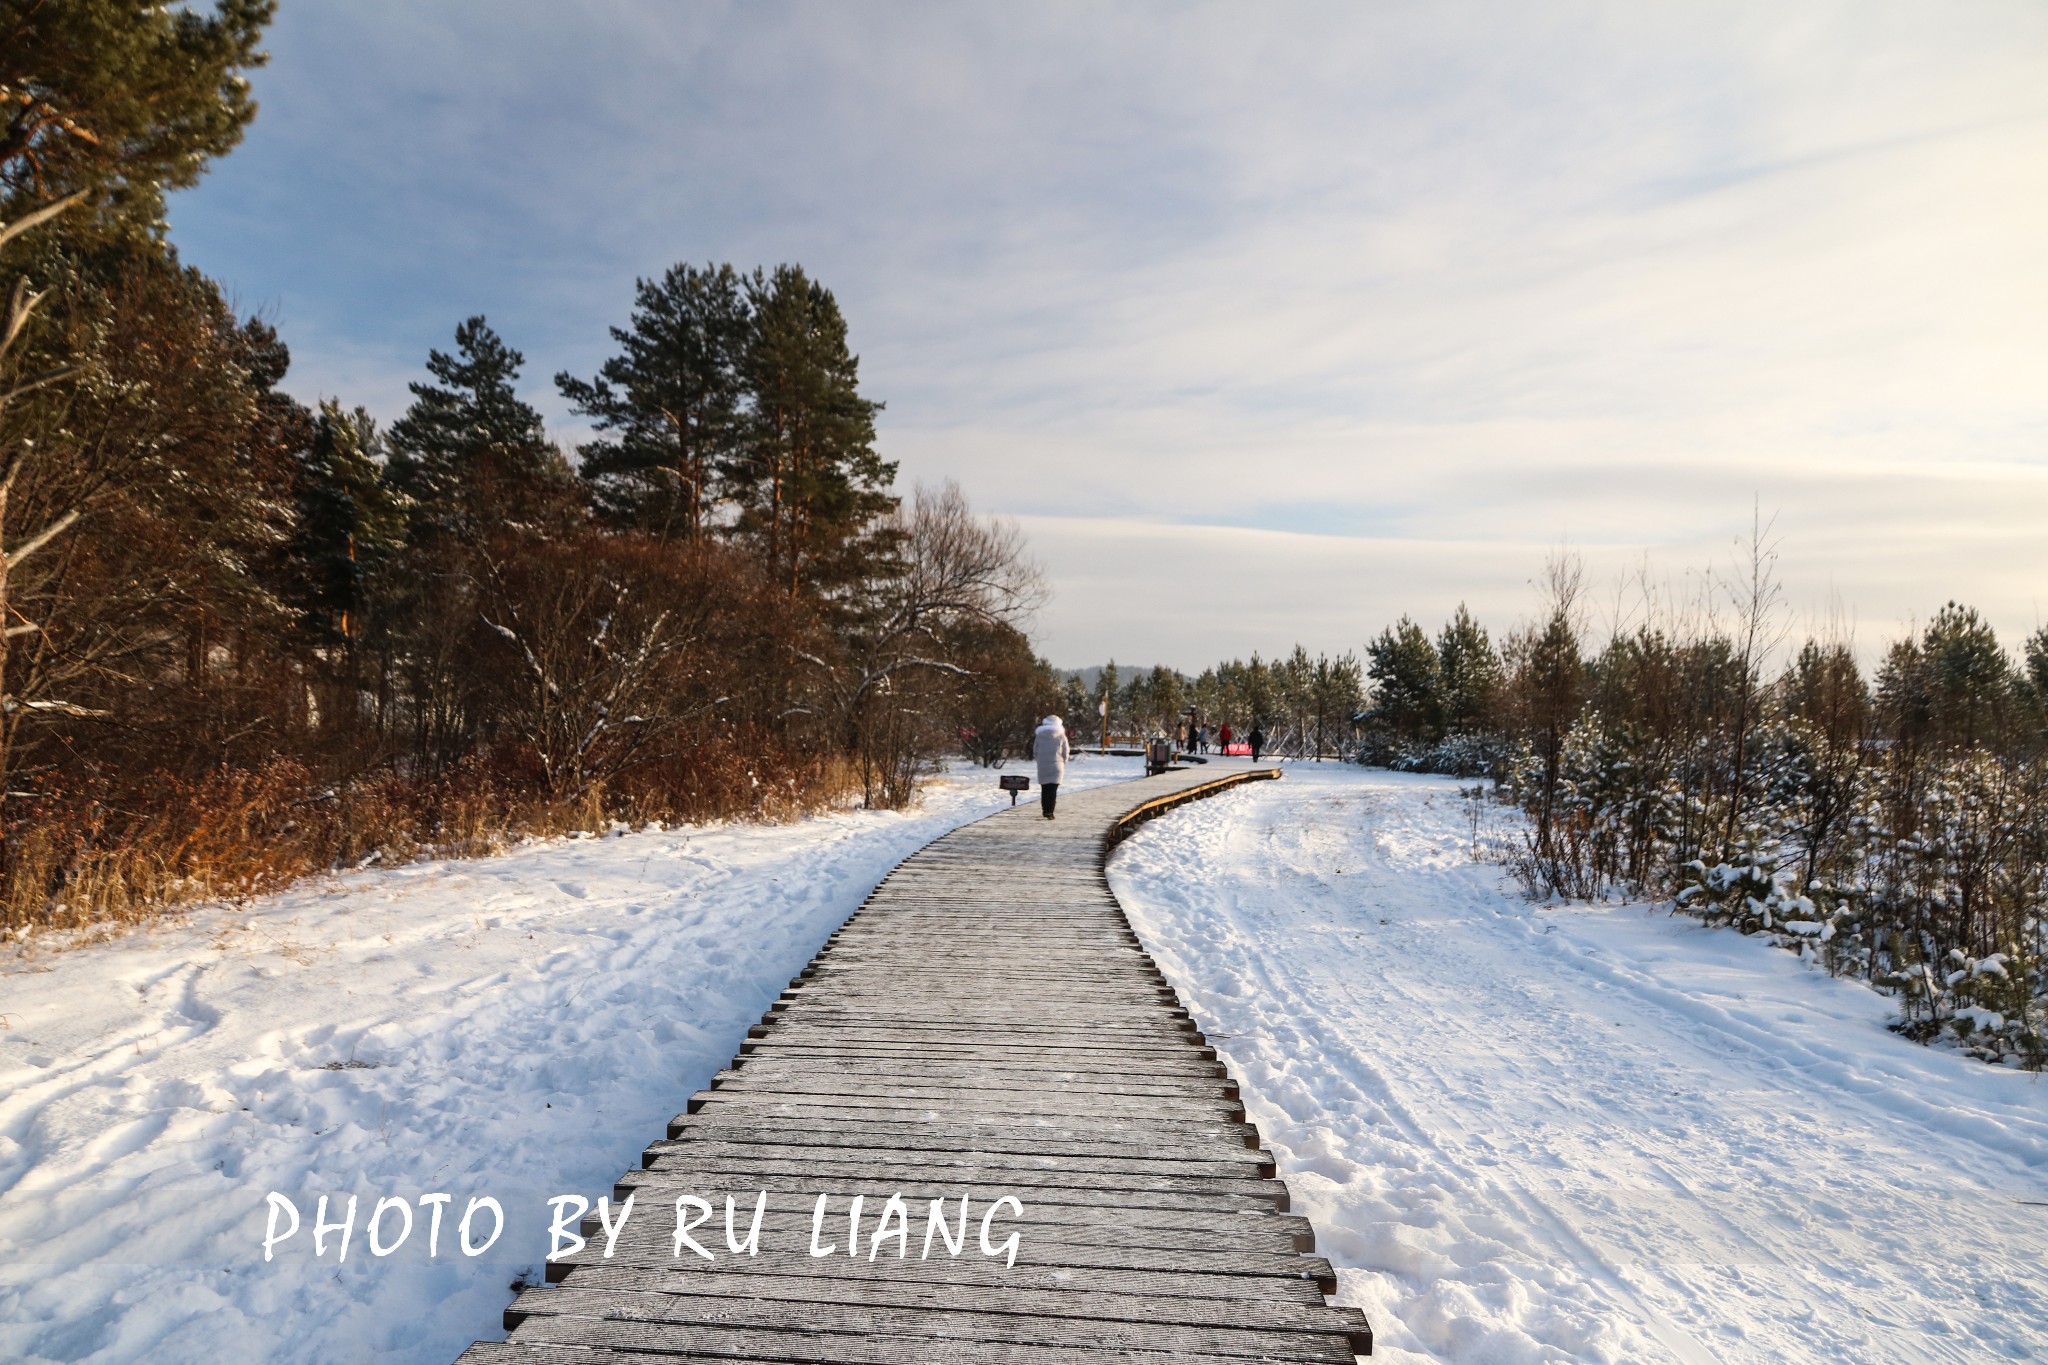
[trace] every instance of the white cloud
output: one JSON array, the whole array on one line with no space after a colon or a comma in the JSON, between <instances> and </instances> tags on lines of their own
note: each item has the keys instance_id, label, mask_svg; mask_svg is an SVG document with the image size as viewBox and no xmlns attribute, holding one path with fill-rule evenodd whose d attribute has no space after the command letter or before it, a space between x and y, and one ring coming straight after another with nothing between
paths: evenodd
<instances>
[{"instance_id":1,"label":"white cloud","mask_svg":"<svg viewBox=\"0 0 2048 1365\"><path fill-rule=\"evenodd\" d=\"M1075 664L1108 652L1186 662L1302 640L1352 645L1403 609L1432 620L1462 597L1500 621L1518 612L1545 547L1567 537L1616 562L1649 549L1668 567L1712 552L1747 525L1753 498L1780 515L1793 599L1841 598L1873 632L1957 596L1983 607L2009 636L2037 625L2048 567L2048 260L2048 11L2036 5L1394 6L997 7L479 3L420 5L286 6L251 143L175 211L181 239L200 263L277 307L307 387L384 396L467 313L484 310L528 356L537 399L555 369L594 369L638 275L680 259L801 260L840 294L905 477L957 477L982 508L1025 515L1063 590L1040 624L1047 652Z\"/></svg>"}]
</instances>

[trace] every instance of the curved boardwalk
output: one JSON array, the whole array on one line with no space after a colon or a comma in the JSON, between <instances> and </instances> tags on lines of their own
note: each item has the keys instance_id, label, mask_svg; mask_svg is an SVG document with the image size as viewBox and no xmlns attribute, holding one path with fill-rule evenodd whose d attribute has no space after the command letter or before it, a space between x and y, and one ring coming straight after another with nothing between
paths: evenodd
<instances>
[{"instance_id":1,"label":"curved boardwalk","mask_svg":"<svg viewBox=\"0 0 2048 1365\"><path fill-rule=\"evenodd\" d=\"M793 983L710 1091L700 1092L613 1193L635 1205L609 1256L595 1218L586 1250L549 1268L550 1285L523 1290L506 1313L509 1340L472 1346L461 1365L583 1365L610 1358L850 1363L1239 1365L1246 1360L1348 1364L1371 1346L1363 1316L1325 1303L1335 1280L1304 1219L1286 1215L1287 1198L1224 1070L1131 930L1102 873L1108 847L1138 818L1270 771L1223 774L1183 771L1062 797L1059 820L1044 822L1034 801L950 833L899 865ZM678 1199L687 1195L716 1211L689 1232L711 1259L675 1242ZM770 1191L754 1255L745 1246L760 1191ZM858 1196L858 1255L849 1255L849 1215ZM890 1198L909 1216L900 1240ZM935 1199L948 1229L931 1227Z\"/></svg>"}]
</instances>

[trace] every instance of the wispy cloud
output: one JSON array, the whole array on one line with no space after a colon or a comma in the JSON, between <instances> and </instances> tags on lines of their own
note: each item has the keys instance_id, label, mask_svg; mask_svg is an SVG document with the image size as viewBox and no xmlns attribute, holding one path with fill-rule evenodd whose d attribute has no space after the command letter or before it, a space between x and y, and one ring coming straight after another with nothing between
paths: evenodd
<instances>
[{"instance_id":1,"label":"wispy cloud","mask_svg":"<svg viewBox=\"0 0 2048 1365\"><path fill-rule=\"evenodd\" d=\"M543 383L557 368L594 369L638 276L680 259L801 260L839 292L907 477L958 477L982 507L1026 515L1060 589L1040 628L1054 656L1078 664L1106 651L1184 663L1293 636L1352 645L1400 610L1517 612L1542 547L1568 537L1601 556L1677 561L1722 547L1758 502L1779 512L1795 600L1844 599L1873 632L1962 596L2014 633L2037 624L2048 571L2048 260L2048 13L2035 4L1771 6L1029 6L446 3L287 4L250 143L174 210L189 255L281 315L303 387L388 406L461 315L485 310L529 356L535 396L573 431Z\"/></svg>"}]
</instances>

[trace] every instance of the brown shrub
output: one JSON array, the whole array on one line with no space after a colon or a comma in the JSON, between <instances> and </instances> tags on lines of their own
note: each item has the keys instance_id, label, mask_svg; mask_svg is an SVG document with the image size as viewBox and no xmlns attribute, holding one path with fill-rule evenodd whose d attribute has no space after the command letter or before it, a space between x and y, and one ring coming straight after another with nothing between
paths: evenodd
<instances>
[{"instance_id":1,"label":"brown shrub","mask_svg":"<svg viewBox=\"0 0 2048 1365\"><path fill-rule=\"evenodd\" d=\"M40 930L106 930L134 926L193 903L246 900L318 873L425 858L489 856L516 839L601 830L621 821L632 825L794 819L852 801L859 791L858 775L845 756L801 752L749 728L716 729L662 763L643 766L565 801L545 798L516 753L468 760L436 776L415 780L389 768L342 784L321 783L300 763L283 759L253 770L219 770L193 782L166 775L124 791L103 777L40 793L12 809L8 865L0 876L0 942Z\"/></svg>"}]
</instances>

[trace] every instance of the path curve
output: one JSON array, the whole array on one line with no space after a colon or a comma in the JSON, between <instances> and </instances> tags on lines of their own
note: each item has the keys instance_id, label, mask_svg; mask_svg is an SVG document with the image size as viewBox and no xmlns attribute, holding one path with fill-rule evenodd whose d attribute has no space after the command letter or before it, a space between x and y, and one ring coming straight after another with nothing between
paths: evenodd
<instances>
[{"instance_id":1,"label":"path curve","mask_svg":"<svg viewBox=\"0 0 2048 1365\"><path fill-rule=\"evenodd\" d=\"M899 865L784 993L734 1061L621 1179L612 1199L635 1203L612 1245L595 1217L583 1225L591 1245L548 1266L549 1285L525 1289L507 1312L508 1340L471 1346L461 1365L536 1365L609 1356L864 1363L907 1361L1083 1365L1277 1361L1347 1365L1372 1342L1362 1314L1327 1304L1335 1278L1288 1199L1223 1067L1133 933L1104 876L1105 853L1137 820L1276 770L1209 770L1176 772L1070 795L1049 823L1029 804L950 832ZM710 1210L686 1249L673 1235L689 1198ZM931 1223L935 1200L967 1244L955 1255ZM756 1251L744 1251L761 1191L769 1191ZM1018 1237L1014 1266L1002 1254L1010 1232Z\"/></svg>"}]
</instances>

